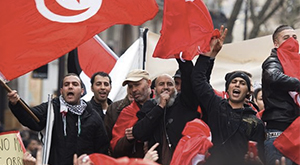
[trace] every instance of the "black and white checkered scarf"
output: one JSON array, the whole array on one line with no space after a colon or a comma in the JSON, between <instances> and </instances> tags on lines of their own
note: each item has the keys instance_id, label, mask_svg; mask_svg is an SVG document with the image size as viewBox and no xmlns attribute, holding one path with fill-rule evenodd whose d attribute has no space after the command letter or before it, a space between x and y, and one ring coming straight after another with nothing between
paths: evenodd
<instances>
[{"instance_id":1,"label":"black and white checkered scarf","mask_svg":"<svg viewBox=\"0 0 300 165\"><path fill-rule=\"evenodd\" d=\"M81 98L80 100L80 104L78 105L71 105L66 102L62 96L61 94L59 98L60 100L60 107L61 105L60 109L62 109L59 111L63 112L62 111L66 112L70 111L72 113L81 116L85 109L86 109L87 105Z\"/></svg>"}]
</instances>

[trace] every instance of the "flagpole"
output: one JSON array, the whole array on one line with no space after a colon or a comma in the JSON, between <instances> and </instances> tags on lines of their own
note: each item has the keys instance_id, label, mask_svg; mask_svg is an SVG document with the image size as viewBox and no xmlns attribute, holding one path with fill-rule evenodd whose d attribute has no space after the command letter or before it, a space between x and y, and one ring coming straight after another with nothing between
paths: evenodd
<instances>
[{"instance_id":1,"label":"flagpole","mask_svg":"<svg viewBox=\"0 0 300 165\"><path fill-rule=\"evenodd\" d=\"M148 42L147 44L147 40L148 30L150 29L146 28L140 28L140 36L142 37L143 41L143 60L142 58L143 62L142 60L143 64L142 69L145 69L146 58L147 46Z\"/></svg>"},{"instance_id":2,"label":"flagpole","mask_svg":"<svg viewBox=\"0 0 300 165\"><path fill-rule=\"evenodd\" d=\"M37 117L29 108L21 99L18 99L18 101L27 112L33 117L36 122L40 122L40 121ZM0 78L0 82L3 87L8 91L6 92L12 92L11 88L1 79Z\"/></svg>"},{"instance_id":3,"label":"flagpole","mask_svg":"<svg viewBox=\"0 0 300 165\"><path fill-rule=\"evenodd\" d=\"M48 103L47 116L47 120L45 129L42 131L45 131L43 135L44 139L43 140L44 143L42 157L42 164L44 165L48 164L50 151L52 138L52 133L54 120L54 116L52 100L52 94L48 94Z\"/></svg>"}]
</instances>

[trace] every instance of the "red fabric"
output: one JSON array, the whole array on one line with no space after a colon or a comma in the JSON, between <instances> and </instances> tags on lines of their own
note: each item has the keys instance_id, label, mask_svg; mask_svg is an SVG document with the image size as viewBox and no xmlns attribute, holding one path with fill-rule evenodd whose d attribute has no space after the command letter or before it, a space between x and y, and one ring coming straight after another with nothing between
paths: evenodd
<instances>
[{"instance_id":1,"label":"red fabric","mask_svg":"<svg viewBox=\"0 0 300 165\"><path fill-rule=\"evenodd\" d=\"M106 155L102 154L95 153L90 155L89 156L89 157L94 164L95 165L159 165L156 162L143 160L143 159L136 158L132 158L124 157L116 159Z\"/></svg>"},{"instance_id":2,"label":"red fabric","mask_svg":"<svg viewBox=\"0 0 300 165\"><path fill-rule=\"evenodd\" d=\"M300 126L299 128L300 122L300 117L298 117L281 135L277 138L276 139L273 144L281 153L290 159L298 164L300 164ZM300 80L300 65L299 44L297 40L296 40L292 37L288 38L285 42L281 44L277 50L277 54L284 71L284 75L285 74L291 77L294 77Z\"/></svg>"},{"instance_id":3,"label":"red fabric","mask_svg":"<svg viewBox=\"0 0 300 165\"><path fill-rule=\"evenodd\" d=\"M297 40L296 40L292 37L291 37L285 41L285 42L281 44L277 50L277 55L283 68L284 72L284 74L289 75L287 76L298 78L296 79L300 80L300 64L299 45Z\"/></svg>"},{"instance_id":4,"label":"red fabric","mask_svg":"<svg viewBox=\"0 0 300 165\"><path fill-rule=\"evenodd\" d=\"M261 119L263 114L265 110L266 109L262 109L262 110L258 112L258 114L260 117Z\"/></svg>"},{"instance_id":5,"label":"red fabric","mask_svg":"<svg viewBox=\"0 0 300 165\"><path fill-rule=\"evenodd\" d=\"M138 121L138 117L137 119L136 114L140 109L135 101L133 101L130 105L124 108L121 112L113 128L112 133L112 139L110 143L111 145L111 149L112 147L113 151L116 145L119 140L120 139L125 136L125 129L129 128L134 126L134 124Z\"/></svg>"},{"instance_id":6,"label":"red fabric","mask_svg":"<svg viewBox=\"0 0 300 165\"><path fill-rule=\"evenodd\" d=\"M111 73L110 72L114 66L117 60L117 56L110 49L106 49L107 45L103 43L103 42L98 36L94 36L94 37L90 39L78 47L78 57L81 69L82 69L87 76L92 77L93 74L97 72L102 71L107 73Z\"/></svg>"},{"instance_id":7,"label":"red fabric","mask_svg":"<svg viewBox=\"0 0 300 165\"><path fill-rule=\"evenodd\" d=\"M205 155L209 155L207 150L213 146L212 142L207 137L211 137L210 128L202 120L198 119L194 119L194 120L187 123L182 133L183 136L180 140L175 150L172 158L171 165L191 165L191 162L194 157L198 154Z\"/></svg>"},{"instance_id":8,"label":"red fabric","mask_svg":"<svg viewBox=\"0 0 300 165\"><path fill-rule=\"evenodd\" d=\"M298 117L280 136L276 138L273 144L282 154L290 159L294 162L298 164L300 164L300 117Z\"/></svg>"},{"instance_id":9,"label":"red fabric","mask_svg":"<svg viewBox=\"0 0 300 165\"><path fill-rule=\"evenodd\" d=\"M154 51L153 57L157 57L166 59L169 58L178 58L178 53L183 52L182 58L186 60L192 60L194 56L198 55L199 53L208 52L210 49L210 41L213 35L216 36L220 36L219 31L214 31L212 20L210 14L202 0L184 1L186 0L164 0L164 11L161 35Z\"/></svg>"},{"instance_id":10,"label":"red fabric","mask_svg":"<svg viewBox=\"0 0 300 165\"><path fill-rule=\"evenodd\" d=\"M77 22L62 22L49 18L44 17L39 11L46 11L47 7L52 12L58 15L71 16L78 14L83 15L91 9L95 8L96 4L102 1L57 1L52 0L45 3L46 8L38 11L37 6L44 4L43 0L18 1L6 0L0 0L0 13L1 17L0 24L0 34L1 38L0 43L0 71L6 80L12 80L49 62L54 60L63 55L69 52L95 35L111 26L115 24L125 24L140 25L146 21L152 19L158 11L158 7L155 0L103 0L99 9L96 10L95 14L85 20ZM70 3L76 3L71 7L89 7L89 8L74 12L74 10L65 8L58 2L68 4L69 6L64 5L70 8Z\"/></svg>"}]
</instances>

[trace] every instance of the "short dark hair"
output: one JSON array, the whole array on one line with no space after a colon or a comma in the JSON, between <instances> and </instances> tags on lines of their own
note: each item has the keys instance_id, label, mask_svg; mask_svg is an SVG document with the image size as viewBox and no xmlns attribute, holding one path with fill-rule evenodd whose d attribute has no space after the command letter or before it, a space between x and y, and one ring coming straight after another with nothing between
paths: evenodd
<instances>
[{"instance_id":1,"label":"short dark hair","mask_svg":"<svg viewBox=\"0 0 300 165\"><path fill-rule=\"evenodd\" d=\"M78 77L80 81L81 88L85 88L83 82L79 76L77 74L73 73L70 73L66 74L63 78L61 82L60 87L61 89L63 86L63 81L66 77L73 76Z\"/></svg>"},{"instance_id":2,"label":"short dark hair","mask_svg":"<svg viewBox=\"0 0 300 165\"><path fill-rule=\"evenodd\" d=\"M104 72L100 71L102 72L97 72L93 74L90 81L92 86L95 80L95 77L98 75L104 77L108 77L109 79L110 86L112 82L111 79L111 78L108 73Z\"/></svg>"},{"instance_id":3,"label":"short dark hair","mask_svg":"<svg viewBox=\"0 0 300 165\"><path fill-rule=\"evenodd\" d=\"M281 25L277 27L272 36L273 42L274 44L277 37L278 37L278 33L282 32L284 30L291 29L295 29L288 25Z\"/></svg>"},{"instance_id":4,"label":"short dark hair","mask_svg":"<svg viewBox=\"0 0 300 165\"><path fill-rule=\"evenodd\" d=\"M174 78L181 78L181 72L179 68L175 73L173 77Z\"/></svg>"},{"instance_id":5,"label":"short dark hair","mask_svg":"<svg viewBox=\"0 0 300 165\"><path fill-rule=\"evenodd\" d=\"M263 88L259 87L255 89L253 93L253 101L254 99L257 100L257 96L260 91L262 91L262 89Z\"/></svg>"}]
</instances>

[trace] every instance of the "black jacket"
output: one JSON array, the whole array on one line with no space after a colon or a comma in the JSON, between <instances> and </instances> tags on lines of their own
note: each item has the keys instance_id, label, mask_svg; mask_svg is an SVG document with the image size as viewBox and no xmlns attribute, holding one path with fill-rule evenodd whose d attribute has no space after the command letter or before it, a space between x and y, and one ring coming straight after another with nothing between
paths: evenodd
<instances>
[{"instance_id":1,"label":"black jacket","mask_svg":"<svg viewBox=\"0 0 300 165\"><path fill-rule=\"evenodd\" d=\"M54 112L54 122L52 134L52 139L49 160L48 164L55 165L69 165L73 164L73 156L75 153L79 156L83 154L100 153L107 154L109 145L108 137L104 128L102 120L97 112L93 110L90 104L87 104L87 107L83 113L80 117L81 125L81 131L78 136L78 116L68 111L66 118L67 118L67 136L64 136L64 130L63 125L62 116L60 112L60 102L58 98L52 100ZM16 116L20 123L29 128L36 131L40 131L45 128L46 124L48 103L43 103L35 107L31 108L32 111L40 120L39 124L27 113L19 103L15 105L9 104L9 106L14 115Z\"/></svg>"},{"instance_id":2,"label":"black jacket","mask_svg":"<svg viewBox=\"0 0 300 165\"><path fill-rule=\"evenodd\" d=\"M163 134L165 129L171 146L170 151L172 155L178 142L182 136L182 132L187 122L200 117L200 115L197 111L197 106L196 102L195 97L192 90L192 84L190 78L191 73L193 66L192 62L188 61L184 63L178 60L179 64L179 68L181 72L182 85L181 86L181 93L178 94L173 105L170 107L163 109L159 106L157 104L153 99L146 102L141 109L137 114L139 121L134 125L133 130L133 134L136 139L142 141L149 141L149 147L153 146L157 142L160 144L157 149L160 158L162 157ZM161 159L160 160L157 162L161 162Z\"/></svg>"},{"instance_id":3,"label":"black jacket","mask_svg":"<svg viewBox=\"0 0 300 165\"><path fill-rule=\"evenodd\" d=\"M210 61L208 57L200 55L194 68L192 76L193 87L202 109L207 111L206 113L208 121L207 125L211 128L213 146L210 151L211 155L207 161L207 164L218 165L238 165L245 164L244 157L248 150L248 140L256 141L258 144L258 149L261 160L264 160L264 149L265 131L263 122L255 116L256 112L249 106L245 104L243 109L232 109L227 100L217 96L211 86L207 81L206 71L207 71Z\"/></svg>"},{"instance_id":4,"label":"black jacket","mask_svg":"<svg viewBox=\"0 0 300 165\"><path fill-rule=\"evenodd\" d=\"M105 114L104 115L103 110L102 105L98 103L94 100L94 95L89 102L87 102L91 104L93 109L97 112L98 112L98 113L104 122ZM112 102L108 97L107 100L108 105L110 105Z\"/></svg>"},{"instance_id":5,"label":"black jacket","mask_svg":"<svg viewBox=\"0 0 300 165\"><path fill-rule=\"evenodd\" d=\"M262 87L263 99L265 110L261 119L267 123L266 128L269 129L278 129L284 131L299 115L299 107L295 103L291 97L288 92L291 91L299 91L300 86L300 82L297 78L290 77L284 74L282 66L277 56L277 49L273 48L270 56L266 59L262 65Z\"/></svg>"}]
</instances>

